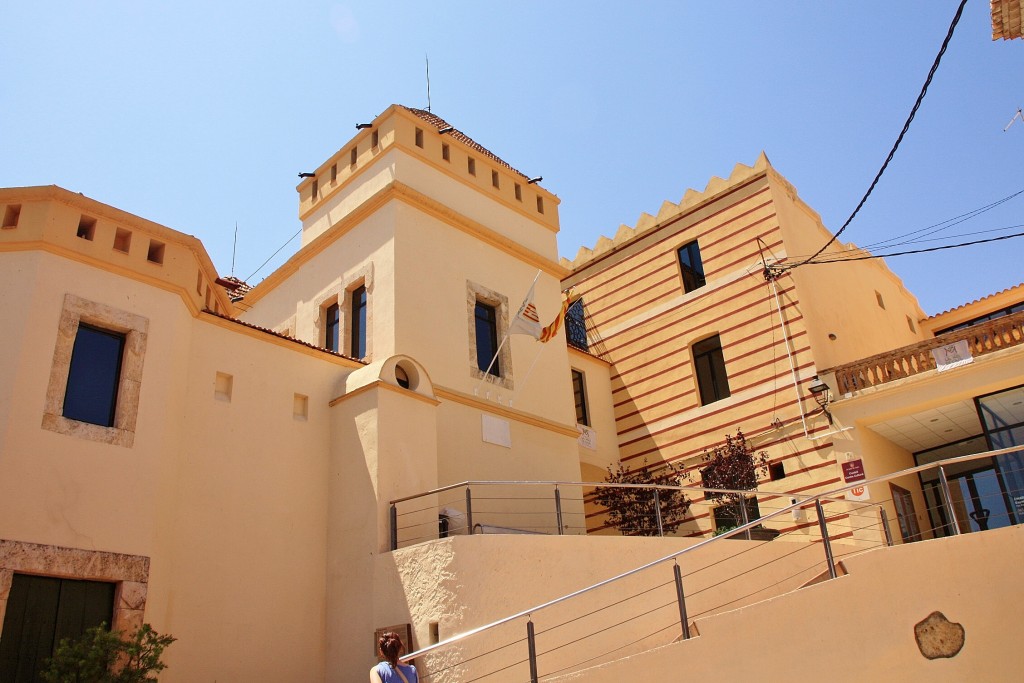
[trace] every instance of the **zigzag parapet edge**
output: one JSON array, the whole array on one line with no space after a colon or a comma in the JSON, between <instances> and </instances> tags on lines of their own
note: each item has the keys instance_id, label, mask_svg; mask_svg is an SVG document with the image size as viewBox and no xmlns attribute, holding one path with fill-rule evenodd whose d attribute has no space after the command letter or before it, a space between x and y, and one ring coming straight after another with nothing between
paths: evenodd
<instances>
[{"instance_id":1,"label":"zigzag parapet edge","mask_svg":"<svg viewBox=\"0 0 1024 683\"><path fill-rule=\"evenodd\" d=\"M604 254L621 246L644 232L665 222L707 200L728 188L772 168L766 154L762 150L752 167L738 162L727 179L716 176L711 177L702 192L688 187L678 205L666 200L659 209L656 216L643 212L638 218L634 227L621 225L612 239L601 235L592 249L584 246L580 247L574 259L561 258L560 263L565 267L575 270Z\"/></svg>"}]
</instances>

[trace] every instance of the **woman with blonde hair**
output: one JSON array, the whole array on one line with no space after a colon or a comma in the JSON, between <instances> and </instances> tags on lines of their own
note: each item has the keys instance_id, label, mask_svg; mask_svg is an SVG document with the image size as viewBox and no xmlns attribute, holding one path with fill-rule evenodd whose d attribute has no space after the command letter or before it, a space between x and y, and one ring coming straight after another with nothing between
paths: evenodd
<instances>
[{"instance_id":1,"label":"woman with blonde hair","mask_svg":"<svg viewBox=\"0 0 1024 683\"><path fill-rule=\"evenodd\" d=\"M370 683L418 683L418 676L415 667L411 665L398 663L398 658L404 653L404 645L396 632L386 632L378 639L378 650L385 661L380 662L370 670Z\"/></svg>"}]
</instances>

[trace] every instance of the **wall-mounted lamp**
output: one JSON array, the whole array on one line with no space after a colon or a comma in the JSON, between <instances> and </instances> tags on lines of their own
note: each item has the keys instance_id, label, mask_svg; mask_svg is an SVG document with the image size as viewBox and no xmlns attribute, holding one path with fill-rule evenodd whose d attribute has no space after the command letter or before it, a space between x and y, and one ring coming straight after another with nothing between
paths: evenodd
<instances>
[{"instance_id":1,"label":"wall-mounted lamp","mask_svg":"<svg viewBox=\"0 0 1024 683\"><path fill-rule=\"evenodd\" d=\"M455 130L454 127L450 126L446 126L446 127L439 129L438 133L443 135L444 134L449 133Z\"/></svg>"},{"instance_id":2,"label":"wall-mounted lamp","mask_svg":"<svg viewBox=\"0 0 1024 683\"><path fill-rule=\"evenodd\" d=\"M303 178L311 178L315 177L316 173L303 172L298 174L298 177Z\"/></svg>"},{"instance_id":3,"label":"wall-mounted lamp","mask_svg":"<svg viewBox=\"0 0 1024 683\"><path fill-rule=\"evenodd\" d=\"M828 386L816 376L808 388L815 400L820 406L822 411L828 419L830 425L833 424L833 418L828 408L830 401L830 391Z\"/></svg>"},{"instance_id":4,"label":"wall-mounted lamp","mask_svg":"<svg viewBox=\"0 0 1024 683\"><path fill-rule=\"evenodd\" d=\"M542 181L544 177L538 176L527 180L528 184L535 184Z\"/></svg>"},{"instance_id":5,"label":"wall-mounted lamp","mask_svg":"<svg viewBox=\"0 0 1024 683\"><path fill-rule=\"evenodd\" d=\"M372 128L372 124L370 123L359 123L355 125L355 126L357 130L361 130L365 129Z\"/></svg>"}]
</instances>

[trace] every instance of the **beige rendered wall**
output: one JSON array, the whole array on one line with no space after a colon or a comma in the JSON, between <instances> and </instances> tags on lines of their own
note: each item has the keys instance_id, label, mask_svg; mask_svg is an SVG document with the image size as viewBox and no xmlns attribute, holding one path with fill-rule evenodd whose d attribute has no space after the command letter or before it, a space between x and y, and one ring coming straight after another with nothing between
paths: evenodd
<instances>
[{"instance_id":1,"label":"beige rendered wall","mask_svg":"<svg viewBox=\"0 0 1024 683\"><path fill-rule=\"evenodd\" d=\"M214 318L195 321L185 370L187 389L179 424L182 444L174 456L176 468L168 482L174 496L162 513L163 532L171 542L167 552L153 555L150 601L152 619L180 639L168 652L168 680L215 678L226 680L321 678L324 671L327 552L324 541L327 534L329 421L328 401L348 368L293 348L271 345L259 336L237 332ZM214 394L217 373L233 377L230 401ZM295 394L307 397L308 415L295 415Z\"/></svg>"},{"instance_id":2,"label":"beige rendered wall","mask_svg":"<svg viewBox=\"0 0 1024 683\"><path fill-rule=\"evenodd\" d=\"M789 272L779 280L780 288L794 282L799 296L798 313L803 316L816 368L823 369L863 358L921 340L926 336L920 325L924 315L915 296L905 289L901 280L880 260L864 260L838 264L806 265ZM776 173L771 173L772 190L781 230L785 243L781 251L772 251L774 257L788 256L790 261L808 257L818 251L833 236L822 224L819 216L795 195L795 189ZM859 250L855 246L838 240L827 248L821 258ZM875 293L881 297L883 308Z\"/></svg>"},{"instance_id":3,"label":"beige rendered wall","mask_svg":"<svg viewBox=\"0 0 1024 683\"><path fill-rule=\"evenodd\" d=\"M846 559L849 575L698 623L699 637L632 658L554 679L561 681L583 680L598 683L632 680L639 669L650 680L670 679L683 670L693 679L723 678L736 680L764 678L769 671L801 679L857 682L870 680L989 681L1017 680L1024 662L1014 625L1019 607L1018 568L1024 559L1024 527L1013 527L899 546ZM964 646L955 656L932 659L923 656L915 639L915 626L936 611L964 629Z\"/></svg>"},{"instance_id":4,"label":"beige rendered wall","mask_svg":"<svg viewBox=\"0 0 1024 683\"><path fill-rule=\"evenodd\" d=\"M601 481L607 473L605 468L615 465L618 461L618 449L615 431L615 420L611 389L610 372L610 364L592 355L569 347L568 351L570 367L583 373L590 426L593 438L588 441L589 445L579 443L579 457L581 465L596 469L600 473L597 480L585 475L582 481Z\"/></svg>"},{"instance_id":5,"label":"beige rendered wall","mask_svg":"<svg viewBox=\"0 0 1024 683\"><path fill-rule=\"evenodd\" d=\"M860 426L849 432L850 441L837 442L841 463L847 453L863 460L865 473L868 479L904 469L912 468L915 464L913 454L900 447L874 432L868 426ZM896 511L893 503L890 483L909 491L913 497L916 519L924 538L932 538L931 525L927 511L927 504L922 493L919 475L913 474L867 487L869 498L872 503L883 505L889 520L889 530L893 543L903 543Z\"/></svg>"},{"instance_id":6,"label":"beige rendered wall","mask_svg":"<svg viewBox=\"0 0 1024 683\"><path fill-rule=\"evenodd\" d=\"M429 624L435 621L441 640L549 601L696 544L693 539L601 537L505 536L459 536L400 550L376 559L378 577L393 577L399 582L381 588L380 624L413 623L417 648L429 645ZM568 602L533 614L540 652L555 651L542 657L543 671L549 674L573 662L616 657L670 642L680 634L672 564L668 562ZM815 577L824 569L824 555L818 547L782 542L758 544L724 539L679 559L691 620L784 593ZM423 657L418 666L430 672L518 640L509 647L447 672L444 680L468 680L526 658L526 622L524 618ZM512 680L524 679L525 665L505 673ZM566 641L575 643L569 648L555 649ZM729 579L742 574L741 582Z\"/></svg>"},{"instance_id":7,"label":"beige rendered wall","mask_svg":"<svg viewBox=\"0 0 1024 683\"><path fill-rule=\"evenodd\" d=\"M394 354L393 306L394 230L394 204L389 204L351 225L340 226L312 245L307 246L253 290L253 305L241 315L242 320L280 331L288 328L296 338L317 346L325 344L320 310L341 298L342 307L347 311L346 292L363 282L367 287L367 348L370 359L386 358ZM348 319L343 314L341 339L343 351L348 352Z\"/></svg>"},{"instance_id":8,"label":"beige rendered wall","mask_svg":"<svg viewBox=\"0 0 1024 683\"><path fill-rule=\"evenodd\" d=\"M144 619L179 639L168 652L166 680L289 678L315 679L323 675L325 577L327 405L332 388L349 369L295 344L266 342L267 335L209 316L193 318L178 295L160 288L129 284L120 276L38 251L1 254L0 281L24 296L5 297L0 309L7 330L0 373L5 379L0 469L0 538L42 545L121 553L150 558ZM39 428L61 310L67 290L87 300L148 318L149 323L133 445L128 448L83 439ZM231 402L218 401L213 394L218 371L234 378ZM296 392L308 397L310 411L303 422L292 416ZM281 644L273 659L262 656L267 643ZM41 570L59 574L63 569L49 565Z\"/></svg>"}]
</instances>

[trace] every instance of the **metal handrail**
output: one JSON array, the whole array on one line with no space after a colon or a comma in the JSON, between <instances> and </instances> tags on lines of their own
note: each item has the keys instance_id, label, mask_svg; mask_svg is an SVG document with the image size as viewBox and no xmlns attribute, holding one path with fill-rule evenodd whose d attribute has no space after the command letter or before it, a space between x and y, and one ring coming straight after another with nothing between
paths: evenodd
<instances>
[{"instance_id":1,"label":"metal handrail","mask_svg":"<svg viewBox=\"0 0 1024 683\"><path fill-rule=\"evenodd\" d=\"M482 632L495 628L538 612L600 588L697 550L707 545L748 531L764 521L802 507L804 503L799 501L758 519L736 527L716 536L591 585L500 619L459 634L400 657L401 661L408 661L464 640ZM927 470L1020 451L1024 450L1020 445L1007 448L956 457L906 469L839 487L821 494L807 496L816 500L833 498L848 490L906 476ZM778 493L782 496L797 497L801 494ZM753 491L741 491L721 490L726 492L750 493ZM556 482L517 482L521 483L540 484ZM461 484L441 489L448 490L465 484ZM415 498L420 496L411 496L394 502ZM591 485L608 486L612 484L604 483ZM617 484L617 486L635 486L639 485ZM487 482L509 484L514 482ZM653 489L653 485L640 487ZM561 484L570 484L573 482L557 482Z\"/></svg>"},{"instance_id":2,"label":"metal handrail","mask_svg":"<svg viewBox=\"0 0 1024 683\"><path fill-rule=\"evenodd\" d=\"M803 497L807 499L817 497L809 494L769 491L758 489L735 489L713 488L681 485L677 486L661 484L641 484L606 482L581 482L564 480L470 480L387 501L389 505L394 505L414 499L470 486L483 486L490 485L513 486L521 485L540 486L576 486L598 488L629 488L675 490L748 495L753 493L765 495L774 495L788 497Z\"/></svg>"}]
</instances>

